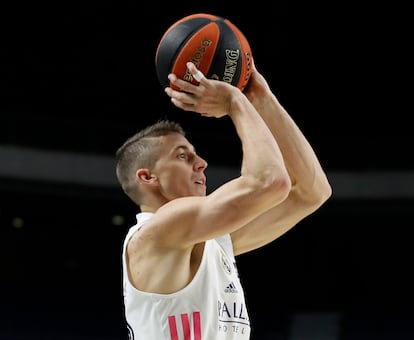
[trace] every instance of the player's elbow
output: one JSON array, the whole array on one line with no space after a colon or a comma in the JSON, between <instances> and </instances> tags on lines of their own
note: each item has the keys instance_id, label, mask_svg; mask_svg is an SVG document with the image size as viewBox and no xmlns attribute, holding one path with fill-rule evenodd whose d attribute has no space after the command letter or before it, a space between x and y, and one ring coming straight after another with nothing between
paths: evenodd
<instances>
[{"instance_id":1,"label":"player's elbow","mask_svg":"<svg viewBox=\"0 0 414 340\"><path fill-rule=\"evenodd\" d=\"M317 177L316 177L313 185L312 196L315 201L316 206L320 206L328 200L332 195L332 188L326 175L324 173Z\"/></svg>"},{"instance_id":2,"label":"player's elbow","mask_svg":"<svg viewBox=\"0 0 414 340\"><path fill-rule=\"evenodd\" d=\"M274 202L274 204L278 204L282 201L286 199L290 192L292 187L292 183L287 171L279 171L275 173L268 177L268 181L265 182L265 189L266 191Z\"/></svg>"},{"instance_id":3,"label":"player's elbow","mask_svg":"<svg viewBox=\"0 0 414 340\"><path fill-rule=\"evenodd\" d=\"M333 192L332 188L329 182L325 176L316 181L312 185L307 188L299 187L293 186L292 191L296 192L302 201L313 211L317 209L323 205L332 196Z\"/></svg>"},{"instance_id":4,"label":"player's elbow","mask_svg":"<svg viewBox=\"0 0 414 340\"><path fill-rule=\"evenodd\" d=\"M316 200L318 205L320 206L323 204L332 196L333 192L332 188L328 180L327 179L323 181L322 181L318 187L317 192L317 196Z\"/></svg>"},{"instance_id":5,"label":"player's elbow","mask_svg":"<svg viewBox=\"0 0 414 340\"><path fill-rule=\"evenodd\" d=\"M261 171L253 175L242 174L242 178L244 179L245 187L251 194L251 198L259 198L270 206L277 205L287 197L291 191L292 185L288 172L284 169L275 169L275 167L271 167L267 168L262 168Z\"/></svg>"}]
</instances>

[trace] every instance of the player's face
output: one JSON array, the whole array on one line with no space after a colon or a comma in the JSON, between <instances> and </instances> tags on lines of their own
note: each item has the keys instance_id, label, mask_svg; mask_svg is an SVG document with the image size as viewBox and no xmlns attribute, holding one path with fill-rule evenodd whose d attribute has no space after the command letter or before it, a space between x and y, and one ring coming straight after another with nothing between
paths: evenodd
<instances>
[{"instance_id":1,"label":"player's face","mask_svg":"<svg viewBox=\"0 0 414 340\"><path fill-rule=\"evenodd\" d=\"M159 189L161 193L168 201L179 197L190 196L206 196L206 178L204 172L208 165L206 161L197 155L192 144L183 136L177 133L161 137L162 148L161 155L152 172L157 176L159 184Z\"/></svg>"}]
</instances>

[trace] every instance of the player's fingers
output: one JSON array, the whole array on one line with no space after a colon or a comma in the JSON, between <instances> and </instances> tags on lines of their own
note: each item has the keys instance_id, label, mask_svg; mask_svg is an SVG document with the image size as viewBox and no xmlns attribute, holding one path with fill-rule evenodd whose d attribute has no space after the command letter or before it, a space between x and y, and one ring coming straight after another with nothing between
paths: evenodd
<instances>
[{"instance_id":1,"label":"player's fingers","mask_svg":"<svg viewBox=\"0 0 414 340\"><path fill-rule=\"evenodd\" d=\"M203 73L199 70L197 68L192 62L188 62L186 66L192 75L195 80L200 83L205 79L206 79Z\"/></svg>"},{"instance_id":2,"label":"player's fingers","mask_svg":"<svg viewBox=\"0 0 414 340\"><path fill-rule=\"evenodd\" d=\"M193 73L193 77L196 81L201 82L202 79L205 78L203 73L199 70L197 70L197 71L194 75Z\"/></svg>"},{"instance_id":3,"label":"player's fingers","mask_svg":"<svg viewBox=\"0 0 414 340\"><path fill-rule=\"evenodd\" d=\"M172 84L182 92L189 94L193 94L199 91L200 91L199 86L192 83L187 80L184 80L179 78L174 74L169 74L168 78Z\"/></svg>"}]
</instances>

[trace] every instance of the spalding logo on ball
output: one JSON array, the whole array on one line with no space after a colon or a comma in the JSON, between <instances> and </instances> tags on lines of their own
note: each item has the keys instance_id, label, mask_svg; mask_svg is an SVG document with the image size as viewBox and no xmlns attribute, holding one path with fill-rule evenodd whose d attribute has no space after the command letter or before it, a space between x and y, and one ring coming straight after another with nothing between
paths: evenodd
<instances>
[{"instance_id":1,"label":"spalding logo on ball","mask_svg":"<svg viewBox=\"0 0 414 340\"><path fill-rule=\"evenodd\" d=\"M251 49L248 41L241 31L227 19L214 15L202 13L198 13L182 18L169 27L162 37L156 51L155 63L158 79L164 88L171 85L167 77L170 73L174 73L179 77L195 84L199 84L187 69L186 63L191 60L207 78L224 81L237 87L243 91L251 75L252 59Z\"/></svg>"}]
</instances>

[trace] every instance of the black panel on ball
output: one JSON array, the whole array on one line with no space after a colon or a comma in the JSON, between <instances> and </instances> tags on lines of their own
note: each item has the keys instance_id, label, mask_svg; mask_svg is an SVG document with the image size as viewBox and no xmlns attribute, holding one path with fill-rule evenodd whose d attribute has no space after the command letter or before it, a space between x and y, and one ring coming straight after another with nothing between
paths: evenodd
<instances>
[{"instance_id":1,"label":"black panel on ball","mask_svg":"<svg viewBox=\"0 0 414 340\"><path fill-rule=\"evenodd\" d=\"M171 71L177 56L184 45L200 28L210 23L213 20L206 18L193 18L179 23L171 28L162 38L159 44L156 55L156 69L158 78L161 84L164 88L169 86L168 74L172 72Z\"/></svg>"},{"instance_id":2,"label":"black panel on ball","mask_svg":"<svg viewBox=\"0 0 414 340\"><path fill-rule=\"evenodd\" d=\"M219 20L215 22L220 27L220 37L210 69L207 78L215 79L227 82L233 85L237 84L240 78L242 66L242 56L243 58L241 47L237 37L231 28L226 23L224 20Z\"/></svg>"}]
</instances>

